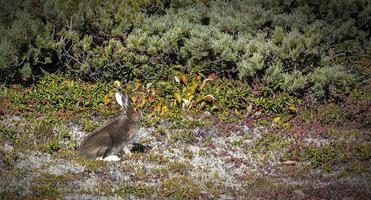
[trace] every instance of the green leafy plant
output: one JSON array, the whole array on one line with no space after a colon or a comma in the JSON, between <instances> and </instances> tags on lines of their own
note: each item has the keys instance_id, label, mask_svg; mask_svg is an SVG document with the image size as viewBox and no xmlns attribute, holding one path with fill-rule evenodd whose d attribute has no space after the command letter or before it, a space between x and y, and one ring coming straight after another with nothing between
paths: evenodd
<instances>
[{"instance_id":1,"label":"green leafy plant","mask_svg":"<svg viewBox=\"0 0 371 200\"><path fill-rule=\"evenodd\" d=\"M100 83L92 85L85 83L81 83L74 81L55 75L50 75L43 77L34 87L27 89L5 88L0 92L6 96L10 103L10 108L14 110L32 111L43 112L60 112L71 111L80 112L86 109L101 110L106 109L106 106L114 105L110 102L105 102L105 96L115 88L112 85ZM111 96L113 96L112 92Z\"/></svg>"},{"instance_id":2,"label":"green leafy plant","mask_svg":"<svg viewBox=\"0 0 371 200\"><path fill-rule=\"evenodd\" d=\"M247 84L268 87L274 92L287 92L294 95L309 93L321 98L333 95L347 93L354 83L354 75L365 74L357 62L368 55L370 45L367 18L369 11L366 0L339 1L333 0L319 3L299 2L289 4L272 0L243 2L239 1L226 2L218 1L189 1L185 2L173 1L148 1L144 0L67 2L60 0L47 2L39 1L26 2L17 0L11 4L1 1L4 12L0 17L0 65L1 81L36 79L46 71L52 72L60 70L70 77L93 81L103 81L122 80L126 83L136 79L144 83L168 79L179 74L173 70L175 66L183 72L199 71L203 74L216 73L234 79L238 78Z\"/></svg>"},{"instance_id":3,"label":"green leafy plant","mask_svg":"<svg viewBox=\"0 0 371 200\"><path fill-rule=\"evenodd\" d=\"M47 147L46 148L48 153L51 154L52 154L60 150L61 148L60 143L59 145L59 141L50 141L47 145Z\"/></svg>"}]
</instances>

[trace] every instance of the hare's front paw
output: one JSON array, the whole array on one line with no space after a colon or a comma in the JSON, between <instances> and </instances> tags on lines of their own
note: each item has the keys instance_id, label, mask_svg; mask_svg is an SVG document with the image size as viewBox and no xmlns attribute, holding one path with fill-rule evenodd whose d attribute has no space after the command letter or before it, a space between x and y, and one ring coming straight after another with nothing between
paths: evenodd
<instances>
[{"instance_id":1,"label":"hare's front paw","mask_svg":"<svg viewBox=\"0 0 371 200\"><path fill-rule=\"evenodd\" d=\"M100 157L96 159L98 160L111 161L120 161L120 158L118 156L114 155L110 155L104 158Z\"/></svg>"}]
</instances>

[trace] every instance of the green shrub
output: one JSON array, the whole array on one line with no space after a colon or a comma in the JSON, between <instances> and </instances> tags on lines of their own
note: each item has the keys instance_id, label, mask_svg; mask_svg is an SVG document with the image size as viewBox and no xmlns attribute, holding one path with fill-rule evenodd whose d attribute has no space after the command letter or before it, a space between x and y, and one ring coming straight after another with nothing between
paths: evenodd
<instances>
[{"instance_id":1,"label":"green shrub","mask_svg":"<svg viewBox=\"0 0 371 200\"><path fill-rule=\"evenodd\" d=\"M370 50L370 25L368 19L371 12L367 0L328 0L319 2L258 0L247 1L203 1L199 0L175 1L122 0L118 1L88 1L78 2L62 0L52 1L41 1L1 1L1 7L6 8L4 13L0 15L0 65L1 81L24 79L28 80L45 71L55 71L61 68L68 76L93 81L130 80L137 79L146 81L165 79L179 70L188 71L197 70L205 74L215 72L233 78L239 78L247 83L259 84L270 87L274 91L285 91L295 94L309 91L318 97L325 97L332 87L336 90L346 91L354 82L352 71L358 71L356 62L361 56L366 57ZM337 69L336 75L325 75L330 71Z\"/></svg>"},{"instance_id":2,"label":"green shrub","mask_svg":"<svg viewBox=\"0 0 371 200\"><path fill-rule=\"evenodd\" d=\"M108 95L113 92L113 86L103 83L89 84L81 82L69 80L57 75L48 75L40 79L34 87L28 88L7 88L5 87L0 89L0 94L8 99L10 104L10 110L44 112L71 111L78 112L86 110L94 110L99 111L103 109L109 109L112 101L105 100L112 97Z\"/></svg>"},{"instance_id":3,"label":"green shrub","mask_svg":"<svg viewBox=\"0 0 371 200\"><path fill-rule=\"evenodd\" d=\"M110 52L105 52L99 51L99 47L115 37L120 37L134 26L141 24L146 15L161 9L161 2L152 2L144 0L140 1L126 0L128 1L81 1L83 2L62 0L52 1L13 1L10 3L6 1L0 1L0 7L3 12L0 17L0 33L1 37L0 64L1 81L8 80L13 80L21 77L25 79L29 78L30 67L33 74L40 73L40 68L44 70L54 70L59 67L74 71L73 66L82 66L86 64L85 59L94 56L93 52L100 52L98 61L103 65L108 58L104 58ZM93 79L102 73L99 73L89 79ZM95 72L90 72L91 76Z\"/></svg>"},{"instance_id":4,"label":"green shrub","mask_svg":"<svg viewBox=\"0 0 371 200\"><path fill-rule=\"evenodd\" d=\"M347 92L349 92L350 87L349 89L348 85L354 78L354 76L343 71L342 68L338 66L334 66L332 67L328 67L318 68L316 69L308 76L311 83L313 84L312 91L316 94L321 97L325 96L325 95L329 85L338 86L337 88L341 88Z\"/></svg>"}]
</instances>

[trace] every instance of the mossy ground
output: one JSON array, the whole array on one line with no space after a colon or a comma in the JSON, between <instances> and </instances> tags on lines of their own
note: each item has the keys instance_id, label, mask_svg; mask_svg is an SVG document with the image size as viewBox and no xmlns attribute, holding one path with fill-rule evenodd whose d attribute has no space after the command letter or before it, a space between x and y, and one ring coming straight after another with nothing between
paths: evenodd
<instances>
[{"instance_id":1,"label":"mossy ground","mask_svg":"<svg viewBox=\"0 0 371 200\"><path fill-rule=\"evenodd\" d=\"M348 197L356 199L363 199L370 196L370 134L370 99L364 95L353 95L345 98L340 102L324 102L311 105L302 103L291 109L276 114L261 112L259 110L247 111L233 118L226 114L227 110L216 112L197 110L182 111L177 109L166 114L150 118L145 117L136 139L132 156L120 155L122 161L112 162L86 160L79 155L78 148L81 141L84 136L110 119L118 113L117 107L104 115L93 109L73 114L68 112L60 113L52 109L48 112L42 113L32 110L17 109L18 105L12 105L0 115L1 169L0 197L7 199L19 198L42 199L52 199L65 198L69 199L94 198L185 199L213 199L262 198L266 199L339 198ZM6 98L12 98L10 92Z\"/></svg>"}]
</instances>

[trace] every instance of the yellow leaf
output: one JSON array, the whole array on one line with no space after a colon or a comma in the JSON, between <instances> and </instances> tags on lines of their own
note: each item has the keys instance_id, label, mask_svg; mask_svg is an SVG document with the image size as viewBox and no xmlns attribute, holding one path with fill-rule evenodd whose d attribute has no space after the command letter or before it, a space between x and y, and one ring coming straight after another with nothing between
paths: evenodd
<instances>
[{"instance_id":1,"label":"yellow leaf","mask_svg":"<svg viewBox=\"0 0 371 200\"><path fill-rule=\"evenodd\" d=\"M139 80L137 80L136 82L135 80L134 87L136 90L140 88L141 86L141 84Z\"/></svg>"},{"instance_id":2,"label":"yellow leaf","mask_svg":"<svg viewBox=\"0 0 371 200\"><path fill-rule=\"evenodd\" d=\"M111 99L109 95L105 95L104 97L104 101L103 99L105 105L109 105L107 104L111 103Z\"/></svg>"},{"instance_id":3,"label":"yellow leaf","mask_svg":"<svg viewBox=\"0 0 371 200\"><path fill-rule=\"evenodd\" d=\"M195 102L198 103L202 101L204 97L201 95L199 96L195 99Z\"/></svg>"},{"instance_id":4,"label":"yellow leaf","mask_svg":"<svg viewBox=\"0 0 371 200\"><path fill-rule=\"evenodd\" d=\"M131 96L131 101L134 103L136 103L137 99L137 97L135 96Z\"/></svg>"},{"instance_id":5,"label":"yellow leaf","mask_svg":"<svg viewBox=\"0 0 371 200\"><path fill-rule=\"evenodd\" d=\"M116 88L121 86L121 82L117 80L113 82L113 86L116 87Z\"/></svg>"},{"instance_id":6,"label":"yellow leaf","mask_svg":"<svg viewBox=\"0 0 371 200\"><path fill-rule=\"evenodd\" d=\"M177 103L180 104L182 100L182 99L179 93L175 93L174 96L175 98Z\"/></svg>"},{"instance_id":7,"label":"yellow leaf","mask_svg":"<svg viewBox=\"0 0 371 200\"><path fill-rule=\"evenodd\" d=\"M235 114L237 115L241 115L241 114L238 109L234 109Z\"/></svg>"},{"instance_id":8,"label":"yellow leaf","mask_svg":"<svg viewBox=\"0 0 371 200\"><path fill-rule=\"evenodd\" d=\"M287 108L292 111L296 111L296 106L295 105L291 105Z\"/></svg>"},{"instance_id":9,"label":"yellow leaf","mask_svg":"<svg viewBox=\"0 0 371 200\"><path fill-rule=\"evenodd\" d=\"M170 111L168 110L167 106L163 106L161 110L161 114L160 112L161 115L166 114Z\"/></svg>"},{"instance_id":10,"label":"yellow leaf","mask_svg":"<svg viewBox=\"0 0 371 200\"><path fill-rule=\"evenodd\" d=\"M191 87L190 85L184 92L188 95L186 96L193 95L194 95L196 90L198 86L198 84L196 83L192 83Z\"/></svg>"},{"instance_id":11,"label":"yellow leaf","mask_svg":"<svg viewBox=\"0 0 371 200\"><path fill-rule=\"evenodd\" d=\"M74 85L74 81L72 80L65 80L64 82L67 84L65 85L72 86Z\"/></svg>"},{"instance_id":12,"label":"yellow leaf","mask_svg":"<svg viewBox=\"0 0 371 200\"><path fill-rule=\"evenodd\" d=\"M161 103L159 103L154 107L153 111L155 112L157 112L161 111Z\"/></svg>"},{"instance_id":13,"label":"yellow leaf","mask_svg":"<svg viewBox=\"0 0 371 200\"><path fill-rule=\"evenodd\" d=\"M279 124L283 123L282 122L281 118L279 117L275 117L274 119L273 117L273 122Z\"/></svg>"},{"instance_id":14,"label":"yellow leaf","mask_svg":"<svg viewBox=\"0 0 371 200\"><path fill-rule=\"evenodd\" d=\"M191 87L193 91L195 91L199 85L197 84L199 83L193 82Z\"/></svg>"},{"instance_id":15,"label":"yellow leaf","mask_svg":"<svg viewBox=\"0 0 371 200\"><path fill-rule=\"evenodd\" d=\"M183 73L180 77L181 82L186 85L188 83L188 79L187 78Z\"/></svg>"},{"instance_id":16,"label":"yellow leaf","mask_svg":"<svg viewBox=\"0 0 371 200\"><path fill-rule=\"evenodd\" d=\"M142 100L139 104L138 106L141 108L145 105L146 101L146 99L142 99Z\"/></svg>"},{"instance_id":17,"label":"yellow leaf","mask_svg":"<svg viewBox=\"0 0 371 200\"><path fill-rule=\"evenodd\" d=\"M194 81L198 82L201 78L201 76L200 75L197 75L194 77Z\"/></svg>"},{"instance_id":18,"label":"yellow leaf","mask_svg":"<svg viewBox=\"0 0 371 200\"><path fill-rule=\"evenodd\" d=\"M114 96L114 92L113 91L109 91L108 93L108 97L113 97Z\"/></svg>"}]
</instances>

